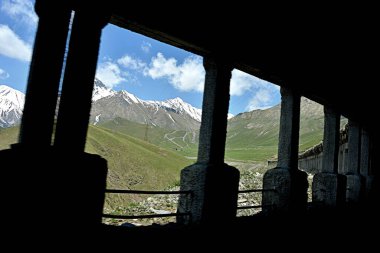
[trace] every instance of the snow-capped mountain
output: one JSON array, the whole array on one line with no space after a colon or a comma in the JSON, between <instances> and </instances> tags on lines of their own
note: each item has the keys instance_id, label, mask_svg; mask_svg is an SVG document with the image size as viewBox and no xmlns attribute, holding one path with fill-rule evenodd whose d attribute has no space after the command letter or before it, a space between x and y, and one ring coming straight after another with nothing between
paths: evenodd
<instances>
[{"instance_id":1,"label":"snow-capped mountain","mask_svg":"<svg viewBox=\"0 0 380 253\"><path fill-rule=\"evenodd\" d=\"M92 97L92 101L95 101L107 96L114 95L116 92L112 90L111 89L106 87L99 79L95 78L94 85L93 93Z\"/></svg>"},{"instance_id":2,"label":"snow-capped mountain","mask_svg":"<svg viewBox=\"0 0 380 253\"><path fill-rule=\"evenodd\" d=\"M93 97L93 102L91 116L91 123L96 124L117 118L123 118L135 122L143 124L147 124L164 128L176 130L198 130L200 125L201 117L201 109L196 108L185 102L180 98L169 99L165 101L159 101L143 100L124 90L117 92L106 87L100 80L96 79L95 82Z\"/></svg>"},{"instance_id":3,"label":"snow-capped mountain","mask_svg":"<svg viewBox=\"0 0 380 253\"><path fill-rule=\"evenodd\" d=\"M92 101L91 123L96 124L120 117L135 122L176 130L198 130L200 125L202 111L185 102L180 98L169 99L165 101L154 101L141 99L126 91L115 91L105 86L99 79L95 79ZM19 123L22 116L22 111L24 104L25 96L23 93L1 84L0 89L0 127L9 127Z\"/></svg>"},{"instance_id":4,"label":"snow-capped mountain","mask_svg":"<svg viewBox=\"0 0 380 253\"><path fill-rule=\"evenodd\" d=\"M13 126L14 125L20 123L25 100L25 95L21 92L5 85L0 85L0 126L1 128Z\"/></svg>"},{"instance_id":5,"label":"snow-capped mountain","mask_svg":"<svg viewBox=\"0 0 380 253\"><path fill-rule=\"evenodd\" d=\"M191 105L185 102L181 99L181 98L177 97L176 98L167 100L165 101L147 101L145 102L155 104L158 106L162 108L166 108L170 110L174 109L177 113L182 114L187 114L196 121L201 122L201 120L202 110L194 107Z\"/></svg>"}]
</instances>

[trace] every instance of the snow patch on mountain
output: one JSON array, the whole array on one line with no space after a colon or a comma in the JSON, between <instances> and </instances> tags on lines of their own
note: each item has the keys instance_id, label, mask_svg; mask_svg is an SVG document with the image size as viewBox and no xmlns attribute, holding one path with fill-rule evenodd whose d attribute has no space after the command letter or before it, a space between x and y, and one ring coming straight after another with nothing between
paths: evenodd
<instances>
[{"instance_id":1,"label":"snow patch on mountain","mask_svg":"<svg viewBox=\"0 0 380 253\"><path fill-rule=\"evenodd\" d=\"M111 89L106 87L100 80L96 78L94 82L94 87L93 91L92 100L93 102L98 100L104 97L110 96L116 94L116 92Z\"/></svg>"},{"instance_id":2,"label":"snow patch on mountain","mask_svg":"<svg viewBox=\"0 0 380 253\"><path fill-rule=\"evenodd\" d=\"M14 89L5 85L0 85L0 127L9 127L16 124L20 123L23 109L25 101L25 95L21 92Z\"/></svg>"},{"instance_id":3,"label":"snow patch on mountain","mask_svg":"<svg viewBox=\"0 0 380 253\"><path fill-rule=\"evenodd\" d=\"M95 125L99 122L101 114L100 114L96 116L95 115L95 120L93 124L94 125Z\"/></svg>"},{"instance_id":4,"label":"snow patch on mountain","mask_svg":"<svg viewBox=\"0 0 380 253\"><path fill-rule=\"evenodd\" d=\"M134 103L136 104L141 103L145 102L144 101L138 98L134 95L124 90L120 91L120 92L122 95L125 101L126 101L130 104Z\"/></svg>"},{"instance_id":5,"label":"snow patch on mountain","mask_svg":"<svg viewBox=\"0 0 380 253\"><path fill-rule=\"evenodd\" d=\"M183 101L181 98L178 97L173 99L169 99L165 101L146 101L147 103L154 104L160 107L173 110L180 114L187 114L192 118L199 122L201 122L201 120L202 110L194 107L191 105Z\"/></svg>"}]
</instances>

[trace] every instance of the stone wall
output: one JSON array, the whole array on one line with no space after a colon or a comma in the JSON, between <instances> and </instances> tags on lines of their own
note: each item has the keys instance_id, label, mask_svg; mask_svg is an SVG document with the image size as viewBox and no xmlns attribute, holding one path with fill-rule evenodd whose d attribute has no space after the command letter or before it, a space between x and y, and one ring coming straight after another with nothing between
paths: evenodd
<instances>
[{"instance_id":1,"label":"stone wall","mask_svg":"<svg viewBox=\"0 0 380 253\"><path fill-rule=\"evenodd\" d=\"M322 168L323 144L322 142L299 154L298 163L298 168L312 174L316 174L317 172L321 172ZM347 144L348 138L348 125L346 124L342 130L341 128L340 135L340 145L338 159L338 172L343 175L343 169L347 161L348 148Z\"/></svg>"},{"instance_id":2,"label":"stone wall","mask_svg":"<svg viewBox=\"0 0 380 253\"><path fill-rule=\"evenodd\" d=\"M312 174L316 174L317 172L321 172L322 166L323 147L323 143L321 142L314 146L299 154L298 161L298 168ZM348 123L340 130L340 144L338 160L338 173L343 175L343 168L347 162L348 148L347 144L348 138ZM277 159L272 159L267 161L269 168L273 168L277 166Z\"/></svg>"}]
</instances>

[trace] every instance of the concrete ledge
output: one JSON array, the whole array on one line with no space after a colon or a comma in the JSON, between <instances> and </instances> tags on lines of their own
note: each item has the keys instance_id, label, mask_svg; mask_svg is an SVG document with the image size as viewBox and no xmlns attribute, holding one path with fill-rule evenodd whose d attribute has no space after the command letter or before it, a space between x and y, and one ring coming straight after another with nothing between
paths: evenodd
<instances>
[{"instance_id":1,"label":"concrete ledge","mask_svg":"<svg viewBox=\"0 0 380 253\"><path fill-rule=\"evenodd\" d=\"M299 170L290 170L287 168L277 167L267 171L264 176L263 183L263 189L272 189L275 191L264 191L262 199L263 209L264 212L279 212L297 210L306 210L307 202L307 187L308 189L307 173Z\"/></svg>"},{"instance_id":2,"label":"concrete ledge","mask_svg":"<svg viewBox=\"0 0 380 253\"><path fill-rule=\"evenodd\" d=\"M182 194L180 197L178 207L178 213L190 212L192 216L181 216L176 219L178 223L184 224L195 223L193 224L220 222L220 221L227 222L233 220L236 216L237 198L240 174L237 169L226 164L222 164L218 166L207 164L197 163L183 169L181 172L181 191L192 191L192 194Z\"/></svg>"},{"instance_id":3,"label":"concrete ledge","mask_svg":"<svg viewBox=\"0 0 380 253\"><path fill-rule=\"evenodd\" d=\"M20 228L24 226L24 217L28 218L28 227L36 234L35 227L39 228L41 234L53 234L58 231L65 231L69 228L75 227L75 231L69 233L80 233L77 231L88 231L101 225L107 174L107 164L106 160L97 155L89 154L83 152L75 153L64 153L51 147L47 148L25 147L18 145L11 149L0 151L0 159L2 163L2 175L3 181L0 188L4 194L3 205L11 208L5 208L4 216L10 221L10 227Z\"/></svg>"},{"instance_id":4,"label":"concrete ledge","mask_svg":"<svg viewBox=\"0 0 380 253\"><path fill-rule=\"evenodd\" d=\"M317 173L313 178L312 191L313 205L324 208L329 207L334 207L343 206L345 202L346 190L346 178L344 175L327 173Z\"/></svg>"}]
</instances>

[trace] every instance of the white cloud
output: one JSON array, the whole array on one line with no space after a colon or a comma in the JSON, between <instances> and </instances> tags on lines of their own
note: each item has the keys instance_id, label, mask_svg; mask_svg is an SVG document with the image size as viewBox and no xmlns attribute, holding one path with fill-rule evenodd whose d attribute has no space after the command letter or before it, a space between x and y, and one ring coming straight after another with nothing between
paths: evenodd
<instances>
[{"instance_id":1,"label":"white cloud","mask_svg":"<svg viewBox=\"0 0 380 253\"><path fill-rule=\"evenodd\" d=\"M241 71L235 69L232 73L232 77L231 81L230 92L231 96L240 96L249 92L252 96L247 105L246 110L266 109L274 105L279 94L279 86L275 85L271 83L253 76Z\"/></svg>"},{"instance_id":2,"label":"white cloud","mask_svg":"<svg viewBox=\"0 0 380 253\"><path fill-rule=\"evenodd\" d=\"M9 73L4 70L0 68L0 79L5 79L9 78L10 74L9 76Z\"/></svg>"},{"instance_id":3,"label":"white cloud","mask_svg":"<svg viewBox=\"0 0 380 253\"><path fill-rule=\"evenodd\" d=\"M203 92L204 86L205 72L202 61L201 57L193 56L195 57L189 57L184 60L183 64L179 66L179 75L174 76L174 79L173 79L175 87L179 89L179 90L188 91L194 90L199 92Z\"/></svg>"},{"instance_id":4,"label":"white cloud","mask_svg":"<svg viewBox=\"0 0 380 253\"><path fill-rule=\"evenodd\" d=\"M158 53L157 56L152 58L149 68L146 70L145 74L149 76L154 79L162 78L167 77L169 78L178 74L179 71L177 67L177 60L174 58L166 59L162 53Z\"/></svg>"},{"instance_id":5,"label":"white cloud","mask_svg":"<svg viewBox=\"0 0 380 253\"><path fill-rule=\"evenodd\" d=\"M141 50L145 53L149 53L152 46L149 42L147 42L143 41L141 45Z\"/></svg>"},{"instance_id":6,"label":"white cloud","mask_svg":"<svg viewBox=\"0 0 380 253\"><path fill-rule=\"evenodd\" d=\"M8 14L10 17L16 21L20 21L28 25L33 27L36 25L38 18L34 11L34 5L32 1L28 0L3 0L2 2L1 9L4 13Z\"/></svg>"},{"instance_id":7,"label":"white cloud","mask_svg":"<svg viewBox=\"0 0 380 253\"><path fill-rule=\"evenodd\" d=\"M126 81L126 79L124 78L127 74L121 71L118 65L110 61L108 61L100 64L97 69L96 76L96 77L104 83L107 87L112 88L124 81Z\"/></svg>"},{"instance_id":8,"label":"white cloud","mask_svg":"<svg viewBox=\"0 0 380 253\"><path fill-rule=\"evenodd\" d=\"M256 77L241 71L235 69L232 71L232 75L230 89L230 94L233 96L240 96L244 94L245 92L250 91L254 88L257 88L267 84L269 82L267 82Z\"/></svg>"},{"instance_id":9,"label":"white cloud","mask_svg":"<svg viewBox=\"0 0 380 253\"><path fill-rule=\"evenodd\" d=\"M240 96L244 94L246 92L252 89L252 88L255 84L255 80L254 77L248 74L241 71L235 69L235 70L232 71L232 76L230 84L230 95L233 96Z\"/></svg>"},{"instance_id":10,"label":"white cloud","mask_svg":"<svg viewBox=\"0 0 380 253\"><path fill-rule=\"evenodd\" d=\"M182 64L177 65L177 60L173 58L166 59L162 53L158 53L156 57L153 57L150 64L148 68L145 68L144 75L149 76L154 79L167 78L170 84L175 88L181 91L194 91L201 92L203 91L205 72L202 62L202 58L198 56L191 56L186 58Z\"/></svg>"},{"instance_id":11,"label":"white cloud","mask_svg":"<svg viewBox=\"0 0 380 253\"><path fill-rule=\"evenodd\" d=\"M126 68L128 68L134 70L139 70L144 71L144 68L145 70L147 64L141 60L137 58L134 58L128 55L124 55L123 57L117 60L117 63Z\"/></svg>"},{"instance_id":12,"label":"white cloud","mask_svg":"<svg viewBox=\"0 0 380 253\"><path fill-rule=\"evenodd\" d=\"M6 25L4 25L0 24L0 54L1 54L5 56L23 61L30 61L32 53L31 46L27 43L22 40L17 34Z\"/></svg>"},{"instance_id":13,"label":"white cloud","mask_svg":"<svg viewBox=\"0 0 380 253\"><path fill-rule=\"evenodd\" d=\"M246 109L250 111L260 109L266 109L272 106L273 106L273 101L274 97L273 90L272 91L269 87L267 88L260 88L255 92L253 96L250 100L246 108Z\"/></svg>"}]
</instances>

